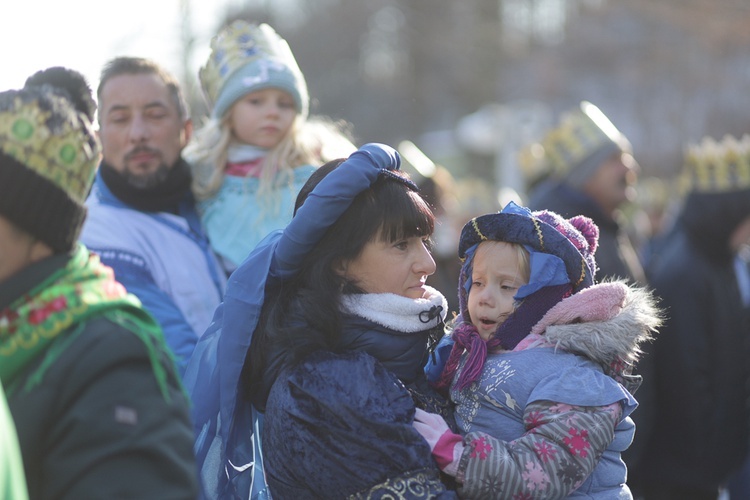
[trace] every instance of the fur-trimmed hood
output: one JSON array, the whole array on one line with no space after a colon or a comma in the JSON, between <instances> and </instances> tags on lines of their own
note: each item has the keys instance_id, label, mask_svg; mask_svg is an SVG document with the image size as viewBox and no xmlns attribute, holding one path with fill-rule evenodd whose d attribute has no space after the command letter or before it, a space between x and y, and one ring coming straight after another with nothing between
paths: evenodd
<instances>
[{"instance_id":1,"label":"fur-trimmed hood","mask_svg":"<svg viewBox=\"0 0 750 500\"><path fill-rule=\"evenodd\" d=\"M531 334L517 346L516 351L545 344L581 355L608 367L617 374L627 373L627 368L635 363L642 352L640 346L643 342L652 340L662 322L662 316L655 297L648 289L627 285L620 280L594 285L563 300L547 312L532 330Z\"/></svg>"}]
</instances>

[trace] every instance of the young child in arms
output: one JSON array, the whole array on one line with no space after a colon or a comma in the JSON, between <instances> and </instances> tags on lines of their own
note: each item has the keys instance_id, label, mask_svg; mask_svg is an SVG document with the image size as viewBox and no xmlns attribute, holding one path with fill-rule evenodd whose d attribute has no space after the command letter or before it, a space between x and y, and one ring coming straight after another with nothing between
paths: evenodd
<instances>
[{"instance_id":1,"label":"young child in arms","mask_svg":"<svg viewBox=\"0 0 750 500\"><path fill-rule=\"evenodd\" d=\"M443 364L438 358L427 370L438 387L449 390L460 435L452 433L441 417L417 409L414 425L428 442L442 471L456 478L460 498L633 498L626 484L626 468L620 454L631 444L635 429L630 415L638 404L632 395L641 380L630 373L640 353L639 344L649 338L661 321L651 293L618 281L594 284L598 227L589 219L579 215L568 220L550 211L533 212L511 203L501 212L477 217L464 225L458 251L463 263L459 281L460 314L437 353L450 353Z\"/></svg>"}]
</instances>

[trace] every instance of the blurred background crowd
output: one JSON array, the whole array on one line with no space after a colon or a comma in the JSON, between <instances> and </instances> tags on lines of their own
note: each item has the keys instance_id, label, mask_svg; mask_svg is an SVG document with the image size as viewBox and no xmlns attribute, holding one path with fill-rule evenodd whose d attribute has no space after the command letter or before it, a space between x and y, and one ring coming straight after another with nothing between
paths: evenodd
<instances>
[{"instance_id":1,"label":"blurred background crowd","mask_svg":"<svg viewBox=\"0 0 750 500\"><path fill-rule=\"evenodd\" d=\"M95 70L65 58L39 60L19 49L24 65L15 65L9 50L6 63L25 76L42 67L62 65L81 70L98 93L101 114L107 81L97 81L102 61L121 56L145 56L176 74L188 106L177 106L165 177L154 181L188 192L192 167L207 167L233 178L266 180L264 155L297 172L302 182L321 160L347 156L356 146L374 142L392 145L400 153L405 168L433 208L438 222L431 240L438 271L427 282L445 294L451 312L457 312L458 241L462 225L475 216L501 210L510 200L535 209L551 209L567 217L584 213L600 227L597 281L618 277L654 289L665 305L666 325L637 367L644 382L636 397L642 406L634 416L639 434L625 457L636 498L687 498L744 497L750 492L748 329L750 322L750 31L750 4L745 0L391 0L257 0L217 2L211 9L188 0L175 0L158 5L139 4L140 14L162 32L153 45L113 10L103 24L120 42L112 46L90 33L91 53L72 51L89 59ZM285 130L298 131L291 124L307 120L307 139L318 139L315 160L279 159L285 143L259 144L223 113L244 95L229 66L248 67L244 27L231 31L235 20L270 24L293 50L301 75L260 90L276 89L274 105L286 114ZM125 179L113 143L132 140L114 118L97 124L104 151L83 240L90 249L129 267L114 268L118 280L136 296L140 285L155 285L136 273L126 274L140 261L125 251L106 251L114 233L130 239L122 219L98 218L107 197L133 201L130 211L181 214L182 205ZM225 275L218 275L219 264L201 254L221 239L212 233L206 201L225 200L241 191L223 190L197 199L209 237L185 231L210 286L184 286L175 295L212 288L213 298L192 297L208 311L182 304L180 309L205 316L186 332L201 336L230 274L248 253L243 246L237 258L220 255ZM115 97L138 100L138 85L161 73L152 67L139 74L138 61L122 60L108 69ZM173 260L175 254L187 259L184 241L171 239L180 252L165 252L175 269L164 273L167 278L196 277L198 267ZM220 233L240 214L227 204L220 211ZM161 291L139 296L146 310L164 297ZM209 105L202 92L205 82L221 85ZM227 27L231 33L209 46L208 37ZM48 165L20 158L21 167L47 169ZM139 205L145 192L160 203L152 206ZM181 160L192 129L191 117L198 132ZM197 71L213 49L206 74ZM158 90L177 88L160 77ZM2 90L21 85L0 78ZM168 247L160 243L147 246L158 254ZM3 45L34 41L0 38ZM231 151L229 127L240 148ZM45 34L54 43L56 31Z\"/></svg>"},{"instance_id":2,"label":"blurred background crowd","mask_svg":"<svg viewBox=\"0 0 750 500\"><path fill-rule=\"evenodd\" d=\"M636 237L645 237L658 230L676 195L674 180L681 166L686 145L709 135L718 139L729 133L739 138L750 129L750 102L746 97L750 76L749 33L750 6L739 0L669 0L617 2L609 0L431 0L348 2L341 0L289 0L282 2L262 0L230 3L215 21L217 27L237 18L270 23L290 43L312 95L311 113L346 122L355 143L373 141L396 145L408 140L449 173L453 183L448 212L461 224L471 216L501 207L515 195L525 200L530 174L520 150L556 124L560 114L586 100L598 106L630 141L640 168L635 206L624 207L622 214ZM207 109L194 71L187 67L180 75L190 100L194 118L200 118ZM183 35L183 61L190 61L199 48L186 31ZM191 25L190 2L181 2L186 26Z\"/></svg>"}]
</instances>

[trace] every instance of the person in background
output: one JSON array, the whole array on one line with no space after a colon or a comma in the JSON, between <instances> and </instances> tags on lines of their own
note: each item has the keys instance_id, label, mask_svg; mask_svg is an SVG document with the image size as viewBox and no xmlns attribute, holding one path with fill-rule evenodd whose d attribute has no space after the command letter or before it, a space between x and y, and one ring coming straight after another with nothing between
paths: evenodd
<instances>
[{"instance_id":1,"label":"person in background","mask_svg":"<svg viewBox=\"0 0 750 500\"><path fill-rule=\"evenodd\" d=\"M743 262L747 257L745 248L750 241L750 135L738 139L728 135L719 142L709 137L686 148L681 178L684 199L673 226L659 242L647 269L650 284L669 312L663 330L653 346L654 377L644 381L644 389L648 383L655 394L655 416L653 433L647 442L641 468L635 471L642 484L646 499L716 499L732 474L740 468L748 456L749 423L748 402L750 382L748 365L749 349L750 301L748 271ZM739 498L748 497L745 490Z\"/></svg>"},{"instance_id":2,"label":"person in background","mask_svg":"<svg viewBox=\"0 0 750 500\"><path fill-rule=\"evenodd\" d=\"M442 418L418 410L414 425L429 443L442 470L457 479L460 498L630 498L626 467L620 456L632 440L634 425L629 416L637 404L631 393L638 382L630 373L639 353L639 345L653 334L660 321L654 298L645 290L617 281L594 285L598 229L588 217L577 216L567 220L551 211L532 212L511 202L499 213L482 215L465 224L458 249L463 264L459 280L460 314L441 346L453 344L444 367L436 364L431 378L439 389L449 389L460 434L452 433Z\"/></svg>"},{"instance_id":3,"label":"person in background","mask_svg":"<svg viewBox=\"0 0 750 500\"><path fill-rule=\"evenodd\" d=\"M743 223L733 232L731 244L734 254L734 265L737 282L743 306L747 312L746 318L750 323L750 216L743 221ZM733 474L727 484L727 491L731 499L750 497L750 449L748 455L740 469ZM743 138L745 150L749 152L750 140Z\"/></svg>"},{"instance_id":4,"label":"person in background","mask_svg":"<svg viewBox=\"0 0 750 500\"><path fill-rule=\"evenodd\" d=\"M633 156L631 144L598 107L584 100L575 108L562 115L557 126L547 132L539 142L528 146L538 171L535 185L528 194L528 206L533 210L548 209L568 218L581 214L592 219L599 229L598 269L595 276L597 283L610 279L623 279L642 286L647 285L646 277L636 244L632 240L622 211L634 198L639 167ZM633 443L622 456L629 467L638 465L642 454L642 444L651 432L652 412L654 395L648 393L648 386L644 385L638 391L639 406L632 416L637 428ZM637 373L645 379L652 376L653 367L648 354L641 356L636 368ZM641 347L648 352L649 345Z\"/></svg>"},{"instance_id":5,"label":"person in background","mask_svg":"<svg viewBox=\"0 0 750 500\"><path fill-rule=\"evenodd\" d=\"M428 446L412 426L415 406L451 417L447 403L428 385L423 370L429 346L442 336L447 304L442 294L424 283L436 268L427 246L434 227L434 216L410 179L399 171L400 157L390 146L367 143L347 158L328 162L314 172L297 197L295 215L286 227L270 234L231 276L226 298L216 315L216 321L197 346L185 377L194 405L197 456L205 493L209 498L229 496L247 498L262 494L266 478L272 498L455 498L442 482ZM252 417L263 411L262 420ZM265 477L257 472L265 466Z\"/></svg>"},{"instance_id":6,"label":"person in background","mask_svg":"<svg viewBox=\"0 0 750 500\"><path fill-rule=\"evenodd\" d=\"M528 146L537 150L536 159L547 173L528 194L528 207L533 210L548 209L568 218L579 214L591 218L600 229L598 260L599 267L595 279L600 283L605 277L626 279L644 285L645 276L636 251L618 217L620 208L634 197L638 166L634 159L629 141L595 105L585 101L577 108L569 111L562 116L558 125L547 133L540 142Z\"/></svg>"},{"instance_id":7,"label":"person in background","mask_svg":"<svg viewBox=\"0 0 750 500\"><path fill-rule=\"evenodd\" d=\"M85 202L100 158L100 146L92 125L96 106L87 83L80 73L56 66L32 75L21 89L0 93L0 320L0 377L17 430L31 499L130 498L195 498L198 490L188 401L159 325L134 296L115 280L111 269L102 265L98 256L77 241L86 216Z\"/></svg>"},{"instance_id":8,"label":"person in background","mask_svg":"<svg viewBox=\"0 0 750 500\"><path fill-rule=\"evenodd\" d=\"M159 321L182 374L197 341L209 325L214 311L223 296L226 279L197 215L190 189L192 172L180 154L190 137L192 126L178 82L155 62L143 58L119 57L112 60L103 68L97 93L99 104L99 135L102 146L103 158L87 204L89 213L81 238L90 249L100 254L103 263L113 268L118 281L141 300L144 306Z\"/></svg>"},{"instance_id":9,"label":"person in background","mask_svg":"<svg viewBox=\"0 0 750 500\"><path fill-rule=\"evenodd\" d=\"M222 259L227 274L234 270L269 232L283 227L291 220L295 196L309 176L323 161L324 148L332 139L323 135L321 128L328 126L333 132L333 123L316 120L308 122L309 95L305 80L287 43L267 24L254 25L238 19L220 31L212 41L209 59L199 73L200 81L211 110L209 118L186 149L185 156L193 168L193 190L198 201L198 208L213 248ZM348 154L355 149L350 143L344 154ZM346 149L347 141L341 136L341 142Z\"/></svg>"}]
</instances>

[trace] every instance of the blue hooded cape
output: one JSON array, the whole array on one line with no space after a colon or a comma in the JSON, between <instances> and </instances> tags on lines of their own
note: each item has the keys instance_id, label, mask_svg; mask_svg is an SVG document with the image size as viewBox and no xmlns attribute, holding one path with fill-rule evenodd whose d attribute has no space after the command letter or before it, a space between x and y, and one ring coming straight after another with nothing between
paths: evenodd
<instances>
[{"instance_id":1,"label":"blue hooded cape","mask_svg":"<svg viewBox=\"0 0 750 500\"><path fill-rule=\"evenodd\" d=\"M400 159L396 151L385 145L371 143L363 146L323 179L313 190L285 229L273 232L260 242L229 279L224 300L216 310L211 324L196 346L184 376L184 382L193 403L193 419L196 438L195 451L203 493L206 498L224 498L261 499L270 498L263 476L260 436L263 415L239 394L240 375L265 298L265 293L296 274L304 257L319 241L327 230L348 208L359 193L367 189L385 172L400 169Z\"/></svg>"}]
</instances>

